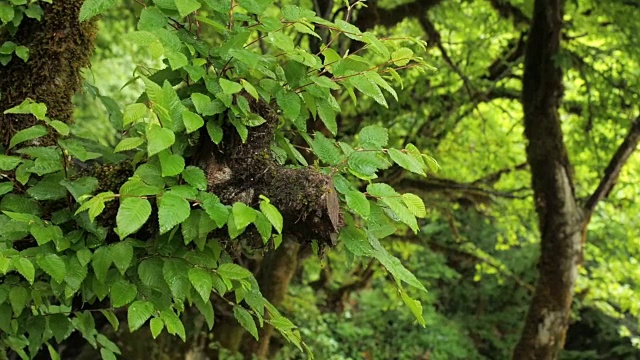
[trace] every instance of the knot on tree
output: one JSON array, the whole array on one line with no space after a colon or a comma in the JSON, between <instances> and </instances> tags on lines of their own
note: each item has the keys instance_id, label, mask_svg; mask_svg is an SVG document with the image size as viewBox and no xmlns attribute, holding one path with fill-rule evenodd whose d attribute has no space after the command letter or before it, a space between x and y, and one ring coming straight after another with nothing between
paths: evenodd
<instances>
[{"instance_id":1,"label":"knot on tree","mask_svg":"<svg viewBox=\"0 0 640 360\"><path fill-rule=\"evenodd\" d=\"M213 144L207 135L201 136L202 141L196 156L196 163L204 170L208 180L208 190L218 196L223 203L230 204L240 201L255 208L259 205L260 195L264 195L279 209L284 219L284 234L294 236L301 242L310 242L315 239L321 244L334 244L338 232L342 224L338 198L331 177L311 167L295 168L280 165L275 160L270 149L279 120L278 116L272 107L262 100L255 100L247 96L252 112L259 115L267 121L263 124L249 129L247 138L244 143L232 125L225 125L223 139L219 145Z\"/></svg>"}]
</instances>

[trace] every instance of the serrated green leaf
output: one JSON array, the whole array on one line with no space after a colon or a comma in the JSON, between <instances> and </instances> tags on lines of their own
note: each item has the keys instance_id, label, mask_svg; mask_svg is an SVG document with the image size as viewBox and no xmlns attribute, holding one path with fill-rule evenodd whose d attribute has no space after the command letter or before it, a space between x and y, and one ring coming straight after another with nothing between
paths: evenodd
<instances>
[{"instance_id":1,"label":"serrated green leaf","mask_svg":"<svg viewBox=\"0 0 640 360\"><path fill-rule=\"evenodd\" d=\"M255 322L253 318L249 312L243 308L239 306L234 306L233 310L234 316L241 326L247 330L257 341L258 339L258 333L257 328Z\"/></svg>"},{"instance_id":2,"label":"serrated green leaf","mask_svg":"<svg viewBox=\"0 0 640 360\"><path fill-rule=\"evenodd\" d=\"M166 328L169 334L176 335L176 334L184 341L186 341L186 336L185 329L183 324L177 315L171 310L163 310L160 315L166 326Z\"/></svg>"},{"instance_id":3,"label":"serrated green leaf","mask_svg":"<svg viewBox=\"0 0 640 360\"><path fill-rule=\"evenodd\" d=\"M391 148L392 149L388 149L388 153L391 159L397 164L401 166L401 167L414 173L426 176L426 174L424 171L424 166L423 162L416 160L414 157L399 150Z\"/></svg>"},{"instance_id":4,"label":"serrated green leaf","mask_svg":"<svg viewBox=\"0 0 640 360\"><path fill-rule=\"evenodd\" d=\"M254 222L256 218L256 211L252 208L241 202L235 202L232 207L232 212L235 224L238 229L242 229L246 227L250 224Z\"/></svg>"},{"instance_id":5,"label":"serrated green leaf","mask_svg":"<svg viewBox=\"0 0 640 360\"><path fill-rule=\"evenodd\" d=\"M47 118L46 116L47 108L46 104L42 103L36 103L31 99L27 98L20 104L12 108L5 110L3 114L31 114L35 116L39 120L46 120Z\"/></svg>"},{"instance_id":6,"label":"serrated green leaf","mask_svg":"<svg viewBox=\"0 0 640 360\"><path fill-rule=\"evenodd\" d=\"M138 329L150 318L154 311L154 307L152 303L147 301L134 301L128 308L127 319L130 332L134 332Z\"/></svg>"},{"instance_id":7,"label":"serrated green leaf","mask_svg":"<svg viewBox=\"0 0 640 360\"><path fill-rule=\"evenodd\" d=\"M230 95L235 94L239 92L243 89L243 86L239 83L222 78L220 78L219 81L220 86L222 89L224 94L226 94Z\"/></svg>"},{"instance_id":8,"label":"serrated green leaf","mask_svg":"<svg viewBox=\"0 0 640 360\"><path fill-rule=\"evenodd\" d=\"M90 19L95 16L100 14L107 10L116 5L117 0L87 0L83 2L83 3L79 13L79 21L83 22Z\"/></svg>"},{"instance_id":9,"label":"serrated green leaf","mask_svg":"<svg viewBox=\"0 0 640 360\"><path fill-rule=\"evenodd\" d=\"M72 195L76 201L82 196L90 194L95 191L98 187L99 183L97 179L93 177L83 177L76 180L72 181L65 179L60 182Z\"/></svg>"},{"instance_id":10,"label":"serrated green leaf","mask_svg":"<svg viewBox=\"0 0 640 360\"><path fill-rule=\"evenodd\" d=\"M238 3L249 12L259 15L263 13L266 9L274 0L238 0Z\"/></svg>"},{"instance_id":11,"label":"serrated green leaf","mask_svg":"<svg viewBox=\"0 0 640 360\"><path fill-rule=\"evenodd\" d=\"M312 144L313 151L318 157L322 161L330 165L337 165L344 161L345 157L338 146L336 146L335 142L328 139L320 132L316 132L314 140Z\"/></svg>"},{"instance_id":12,"label":"serrated green leaf","mask_svg":"<svg viewBox=\"0 0 640 360\"><path fill-rule=\"evenodd\" d=\"M198 1L194 0L175 0L175 5L181 17L185 17L193 12L197 10L201 7L201 5Z\"/></svg>"},{"instance_id":13,"label":"serrated green leaf","mask_svg":"<svg viewBox=\"0 0 640 360\"><path fill-rule=\"evenodd\" d=\"M22 160L21 158L12 156L4 155L0 154L0 170L9 171L14 169Z\"/></svg>"},{"instance_id":14,"label":"serrated green leaf","mask_svg":"<svg viewBox=\"0 0 640 360\"><path fill-rule=\"evenodd\" d=\"M48 123L49 127L50 126L54 129L61 135L65 136L69 136L70 130L69 126L65 123L58 120L53 120Z\"/></svg>"},{"instance_id":15,"label":"serrated green leaf","mask_svg":"<svg viewBox=\"0 0 640 360\"><path fill-rule=\"evenodd\" d=\"M189 202L180 196L172 193L165 193L159 200L158 213L160 233L163 234L172 229L172 228L186 220L189 216L191 208L190 207Z\"/></svg>"},{"instance_id":16,"label":"serrated green leaf","mask_svg":"<svg viewBox=\"0 0 640 360\"><path fill-rule=\"evenodd\" d=\"M269 221L278 232L278 233L282 233L283 227L283 217L277 208L273 205L267 201L260 201L260 209Z\"/></svg>"},{"instance_id":17,"label":"serrated green leaf","mask_svg":"<svg viewBox=\"0 0 640 360\"><path fill-rule=\"evenodd\" d=\"M188 276L188 274L190 267L186 261L179 259L170 259L163 262L162 275L170 289L175 301L180 302L184 300L189 292L190 292L191 286Z\"/></svg>"},{"instance_id":18,"label":"serrated green leaf","mask_svg":"<svg viewBox=\"0 0 640 360\"><path fill-rule=\"evenodd\" d=\"M231 263L226 263L220 265L217 270L217 274L226 279L231 280L240 280L252 277L253 276L251 272L245 268L239 265Z\"/></svg>"},{"instance_id":19,"label":"serrated green leaf","mask_svg":"<svg viewBox=\"0 0 640 360\"><path fill-rule=\"evenodd\" d=\"M12 286L9 292L9 300L15 317L18 317L22 312L24 310L27 303L30 299L30 295L28 291L24 287L18 286Z\"/></svg>"},{"instance_id":20,"label":"serrated green leaf","mask_svg":"<svg viewBox=\"0 0 640 360\"><path fill-rule=\"evenodd\" d=\"M14 186L12 182L1 182L0 185L0 196L1 196L8 193L13 191L13 188Z\"/></svg>"},{"instance_id":21,"label":"serrated green leaf","mask_svg":"<svg viewBox=\"0 0 640 360\"><path fill-rule=\"evenodd\" d=\"M14 259L12 263L15 268L29 283L33 285L35 276L35 269L33 263L29 260L25 258L19 257Z\"/></svg>"},{"instance_id":22,"label":"serrated green leaf","mask_svg":"<svg viewBox=\"0 0 640 360\"><path fill-rule=\"evenodd\" d=\"M181 155L168 153L170 151L161 151L158 155L160 161L161 169L161 174L163 177L167 177L179 175L183 170L185 166L185 160Z\"/></svg>"},{"instance_id":23,"label":"serrated green leaf","mask_svg":"<svg viewBox=\"0 0 640 360\"><path fill-rule=\"evenodd\" d=\"M339 237L339 241L343 242L348 250L352 253L357 256L370 256L374 250L369 243L367 237L366 233L362 230L355 227L355 226L350 225L343 228L340 232Z\"/></svg>"},{"instance_id":24,"label":"serrated green leaf","mask_svg":"<svg viewBox=\"0 0 640 360\"><path fill-rule=\"evenodd\" d=\"M166 149L173 145L175 141L175 134L170 129L162 128L156 125L151 125L147 132L148 152L149 156L153 156L161 151Z\"/></svg>"},{"instance_id":25,"label":"serrated green leaf","mask_svg":"<svg viewBox=\"0 0 640 360\"><path fill-rule=\"evenodd\" d=\"M199 190L206 191L208 184L207 179L205 175L203 170L197 167L193 166L187 166L183 172L182 171L182 176L185 181L190 185Z\"/></svg>"},{"instance_id":26,"label":"serrated green leaf","mask_svg":"<svg viewBox=\"0 0 640 360\"><path fill-rule=\"evenodd\" d=\"M369 218L370 212L370 204L365 195L359 191L353 190L346 193L345 198L348 208L365 219Z\"/></svg>"},{"instance_id":27,"label":"serrated green leaf","mask_svg":"<svg viewBox=\"0 0 640 360\"><path fill-rule=\"evenodd\" d=\"M400 294L403 301L413 314L420 325L424 327L426 326L426 322L423 316L423 309L420 301L414 299L408 296L404 290L400 289Z\"/></svg>"},{"instance_id":28,"label":"serrated green leaf","mask_svg":"<svg viewBox=\"0 0 640 360\"><path fill-rule=\"evenodd\" d=\"M387 129L377 125L371 125L365 127L359 132L358 136L361 144L364 148L374 150L378 150L382 148L387 146L388 142L388 131Z\"/></svg>"},{"instance_id":29,"label":"serrated green leaf","mask_svg":"<svg viewBox=\"0 0 640 360\"><path fill-rule=\"evenodd\" d=\"M361 92L366 95L374 99L376 102L385 107L388 107L386 100L378 85L366 76L362 75L358 75L349 78L349 83Z\"/></svg>"},{"instance_id":30,"label":"serrated green leaf","mask_svg":"<svg viewBox=\"0 0 640 360\"><path fill-rule=\"evenodd\" d=\"M336 112L327 100L323 98L320 99L318 99L317 105L317 109L318 115L324 124L334 137L337 133Z\"/></svg>"},{"instance_id":31,"label":"serrated green leaf","mask_svg":"<svg viewBox=\"0 0 640 360\"><path fill-rule=\"evenodd\" d=\"M391 56L393 61L396 66L404 66L408 64L411 60L413 57L413 51L408 48L404 47L394 51Z\"/></svg>"},{"instance_id":32,"label":"serrated green leaf","mask_svg":"<svg viewBox=\"0 0 640 360\"><path fill-rule=\"evenodd\" d=\"M152 318L150 322L150 328L152 335L153 339L156 339L157 337L161 332L164 327L164 322L159 318Z\"/></svg>"},{"instance_id":33,"label":"serrated green leaf","mask_svg":"<svg viewBox=\"0 0 640 360\"><path fill-rule=\"evenodd\" d=\"M97 279L103 283L106 279L108 271L112 263L112 260L110 252L110 247L102 246L97 249L93 254L91 262L96 278Z\"/></svg>"},{"instance_id":34,"label":"serrated green leaf","mask_svg":"<svg viewBox=\"0 0 640 360\"><path fill-rule=\"evenodd\" d=\"M113 262L116 267L123 276L129 267L133 259L133 247L129 241L125 241L123 242L119 242L111 245L110 254L112 256Z\"/></svg>"},{"instance_id":35,"label":"serrated green leaf","mask_svg":"<svg viewBox=\"0 0 640 360\"><path fill-rule=\"evenodd\" d=\"M219 144L222 141L223 133L222 127L215 121L211 120L209 120L206 127L209 135L211 139L215 144Z\"/></svg>"},{"instance_id":36,"label":"serrated green leaf","mask_svg":"<svg viewBox=\"0 0 640 360\"><path fill-rule=\"evenodd\" d=\"M136 298L137 294L137 289L135 285L131 283L124 279L120 279L120 280L111 285L110 292L110 299L111 304L114 308L118 308L128 304L132 302Z\"/></svg>"},{"instance_id":37,"label":"serrated green leaf","mask_svg":"<svg viewBox=\"0 0 640 360\"><path fill-rule=\"evenodd\" d=\"M182 113L182 117L184 125L186 129L187 133L193 132L204 126L204 121L201 116L188 110L184 110Z\"/></svg>"},{"instance_id":38,"label":"serrated green leaf","mask_svg":"<svg viewBox=\"0 0 640 360\"><path fill-rule=\"evenodd\" d=\"M422 218L426 217L426 208L424 203L422 199L418 196L414 194L408 193L402 194L402 201L406 204L408 209L417 217Z\"/></svg>"},{"instance_id":39,"label":"serrated green leaf","mask_svg":"<svg viewBox=\"0 0 640 360\"><path fill-rule=\"evenodd\" d=\"M54 279L56 282L61 283L63 282L66 275L66 264L62 258L55 254L50 254L40 257L38 257L36 261L40 268Z\"/></svg>"},{"instance_id":40,"label":"serrated green leaf","mask_svg":"<svg viewBox=\"0 0 640 360\"><path fill-rule=\"evenodd\" d=\"M144 139L140 137L129 137L131 138L126 138L121 140L116 146L114 150L114 152L120 152L125 151L132 150L137 148L144 143Z\"/></svg>"},{"instance_id":41,"label":"serrated green leaf","mask_svg":"<svg viewBox=\"0 0 640 360\"><path fill-rule=\"evenodd\" d=\"M276 101L278 105L281 109L285 118L293 121L297 118L300 113L301 107L301 99L297 93L283 90L276 93Z\"/></svg>"},{"instance_id":42,"label":"serrated green leaf","mask_svg":"<svg viewBox=\"0 0 640 360\"><path fill-rule=\"evenodd\" d=\"M195 289L205 302L209 301L213 285L213 281L210 272L200 268L191 268L188 273L188 277L191 283Z\"/></svg>"},{"instance_id":43,"label":"serrated green leaf","mask_svg":"<svg viewBox=\"0 0 640 360\"><path fill-rule=\"evenodd\" d=\"M41 125L35 125L17 132L11 139L9 145L9 149L10 149L21 143L31 140L39 138L48 134L48 131L45 126Z\"/></svg>"}]
</instances>

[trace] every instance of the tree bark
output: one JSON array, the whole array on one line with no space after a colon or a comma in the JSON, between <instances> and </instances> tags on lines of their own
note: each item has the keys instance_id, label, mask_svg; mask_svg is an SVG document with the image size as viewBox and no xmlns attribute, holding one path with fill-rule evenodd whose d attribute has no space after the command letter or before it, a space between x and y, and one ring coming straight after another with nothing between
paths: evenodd
<instances>
[{"instance_id":1,"label":"tree bark","mask_svg":"<svg viewBox=\"0 0 640 360\"><path fill-rule=\"evenodd\" d=\"M571 308L572 298L582 252L582 230L585 223L582 209L578 206L574 193L571 168L564 143L558 111L563 92L562 72L553 61L560 49L563 10L563 0L535 0L534 12L526 49L522 99L524 113L525 135L528 140L527 159L530 165L541 239L541 253L539 263L539 278L530 306L521 337L513 353L513 359L521 360L532 359L556 359L564 344Z\"/></svg>"}]
</instances>

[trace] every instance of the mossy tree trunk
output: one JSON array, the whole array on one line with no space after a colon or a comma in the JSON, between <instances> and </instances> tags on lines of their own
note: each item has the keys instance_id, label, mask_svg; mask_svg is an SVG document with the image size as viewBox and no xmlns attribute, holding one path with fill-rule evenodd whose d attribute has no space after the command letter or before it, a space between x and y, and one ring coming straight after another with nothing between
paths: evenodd
<instances>
[{"instance_id":1,"label":"mossy tree trunk","mask_svg":"<svg viewBox=\"0 0 640 360\"><path fill-rule=\"evenodd\" d=\"M73 114L72 97L81 88L82 80L80 72L83 67L89 66L95 38L95 25L90 22L79 23L78 16L83 0L65 0L52 3L41 2L44 13L40 21L29 18L23 19L16 36L9 39L8 34L0 35L0 43L9 40L28 47L30 52L29 59L26 63L14 56L8 65L0 68L0 145L6 148L11 137L18 131L33 125L36 121L33 116L19 115L3 115L5 110L19 104L27 98L46 104L48 109L47 115L53 119L70 122Z\"/></svg>"}]
</instances>

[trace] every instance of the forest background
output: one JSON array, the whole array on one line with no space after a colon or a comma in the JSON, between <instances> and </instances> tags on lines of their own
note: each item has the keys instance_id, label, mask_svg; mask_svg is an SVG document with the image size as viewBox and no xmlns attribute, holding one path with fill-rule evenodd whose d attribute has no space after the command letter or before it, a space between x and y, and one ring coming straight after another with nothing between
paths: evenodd
<instances>
[{"instance_id":1,"label":"forest background","mask_svg":"<svg viewBox=\"0 0 640 360\"><path fill-rule=\"evenodd\" d=\"M640 190L640 158L633 152L640 137L640 84L639 2L630 1L383 0L349 4L330 1L85 1L10 1L0 1L0 101L3 155L0 159L0 328L5 357L113 358L250 358L296 359L312 354L319 359L631 359L640 358L638 266L640 209L633 199ZM275 181L254 184L250 192L238 185L263 175L254 166L272 168ZM186 201L186 217L176 214Z\"/></svg>"}]
</instances>

